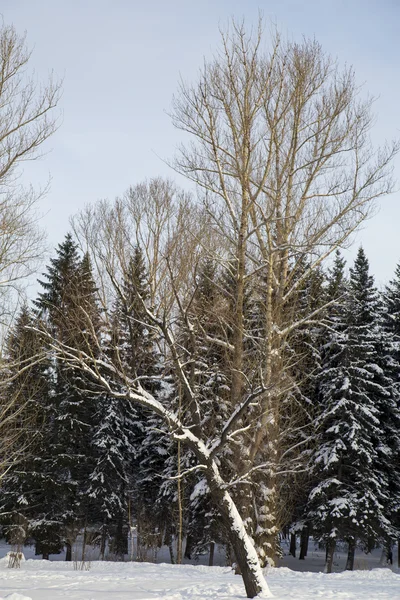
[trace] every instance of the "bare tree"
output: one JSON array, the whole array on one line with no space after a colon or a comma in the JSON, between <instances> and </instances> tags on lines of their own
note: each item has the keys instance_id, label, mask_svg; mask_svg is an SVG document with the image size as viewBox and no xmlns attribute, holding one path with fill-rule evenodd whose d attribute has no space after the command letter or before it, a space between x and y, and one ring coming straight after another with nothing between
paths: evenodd
<instances>
[{"instance_id":1,"label":"bare tree","mask_svg":"<svg viewBox=\"0 0 400 600\"><path fill-rule=\"evenodd\" d=\"M371 113L372 99L362 100L351 69L340 70L336 62L324 53L317 41L285 42L277 32L271 36L270 50L264 49L263 22L250 35L242 22L232 21L227 31L221 32L222 46L215 58L205 62L197 82L193 85L182 82L173 103L172 118L176 127L188 133L192 141L182 146L173 167L194 182L203 193L203 201L217 233L230 243L236 267L235 317L232 343L232 406L238 406L248 390L244 345L251 335L245 328L243 308L244 290L261 276L265 282L262 300L265 337L257 341L263 380L269 391L260 397L258 405L258 425L245 440L239 469L249 484L246 494L241 493L247 507L255 506L252 530L262 562L274 563L276 538L280 525L277 518L280 460L286 450L282 444L282 399L287 388L288 359L285 353L288 337L294 330L318 318L318 313L305 315L299 320L288 308L302 283L336 248L343 245L362 222L370 215L375 200L392 191L391 163L400 146L396 142L374 151L369 136L373 120ZM245 475L262 464L262 479ZM304 258L310 262L304 270Z\"/></svg>"},{"instance_id":2,"label":"bare tree","mask_svg":"<svg viewBox=\"0 0 400 600\"><path fill-rule=\"evenodd\" d=\"M57 118L53 113L60 96L60 84L51 78L46 85L39 85L34 78L28 76L27 69L31 55L26 46L25 35L19 35L14 28L3 24L0 28L0 293L4 296L5 292L32 273L43 252L44 235L38 226L37 204L45 190L37 192L31 188L25 189L18 180L20 173L19 168L24 161L33 160L40 156L40 147L57 129Z\"/></svg>"}]
</instances>

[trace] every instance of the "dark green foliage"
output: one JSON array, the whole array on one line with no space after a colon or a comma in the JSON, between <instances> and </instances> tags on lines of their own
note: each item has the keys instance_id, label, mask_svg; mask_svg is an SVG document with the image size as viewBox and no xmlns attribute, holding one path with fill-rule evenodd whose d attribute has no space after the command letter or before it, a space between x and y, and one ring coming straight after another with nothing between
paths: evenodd
<instances>
[{"instance_id":1,"label":"dark green foliage","mask_svg":"<svg viewBox=\"0 0 400 600\"><path fill-rule=\"evenodd\" d=\"M60 515L59 520L64 525L59 537L66 536L64 530L74 530L87 521L87 516L91 506L91 499L87 493L88 479L95 460L92 448L93 423L97 405L98 391L93 382L79 369L71 366L59 359L52 360L51 404L52 417L49 421L52 442L51 447L51 457L48 457L48 468L57 484L57 493L52 500L54 506L48 510ZM44 289L35 303L38 315L45 321L47 327L60 342L72 346L94 356L98 354L97 336L100 325L100 313L96 299L96 289L91 271L90 260L86 254L81 261L76 244L68 233L63 244L59 245L56 258L51 259L44 281L40 282Z\"/></svg>"},{"instance_id":2,"label":"dark green foliage","mask_svg":"<svg viewBox=\"0 0 400 600\"><path fill-rule=\"evenodd\" d=\"M51 384L52 380L50 362L41 356L45 349L41 340L33 329L39 325L36 318L30 313L27 307L23 307L7 340L7 353L8 367L6 376L15 378L6 386L3 401L11 405L10 413L15 415L12 421L18 449L16 463L7 473L2 481L1 508L2 520L5 525L8 539L13 543L23 543L27 537L34 537L44 554L57 553L62 549L61 535L62 513L58 498L60 487L51 468L52 458L52 449L55 441L51 424L55 420L51 397Z\"/></svg>"},{"instance_id":3,"label":"dark green foliage","mask_svg":"<svg viewBox=\"0 0 400 600\"><path fill-rule=\"evenodd\" d=\"M382 354L379 299L364 251L360 249L350 276L346 293L342 264L338 256L331 275L328 288L334 299L339 297L344 304L332 308L329 315L330 331L325 347L319 385L321 404L321 413L316 420L316 427L319 434L318 442L310 461L316 483L309 496L308 509L308 519L317 537L326 541L341 539L352 543L360 539L366 546L373 540L383 539L394 533L386 508L388 500L388 478L382 467L382 450L385 443L386 432L383 424L385 411L393 409L394 386L389 373L383 373L382 364L385 360Z\"/></svg>"}]
</instances>

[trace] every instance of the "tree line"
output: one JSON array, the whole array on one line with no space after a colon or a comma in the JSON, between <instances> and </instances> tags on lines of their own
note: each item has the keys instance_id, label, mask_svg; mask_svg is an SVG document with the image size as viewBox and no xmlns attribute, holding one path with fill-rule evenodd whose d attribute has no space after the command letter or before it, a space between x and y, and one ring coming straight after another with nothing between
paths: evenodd
<instances>
[{"instance_id":1,"label":"tree line","mask_svg":"<svg viewBox=\"0 0 400 600\"><path fill-rule=\"evenodd\" d=\"M69 233L59 247L40 283L42 289L32 307L23 306L8 339L2 403L16 396L13 427L24 429L18 440L18 458L2 479L0 509L3 531L11 544L35 543L36 552L46 558L67 548L67 559L71 559L71 548L81 531L95 533L102 559L107 550L121 560L128 552L128 536L134 523L137 528L137 557L142 559L152 550L168 544L173 562L208 551L215 543L225 545L228 556L232 553L229 536L212 501L208 484L191 451L172 438L158 416L126 400L120 381L121 398L108 394L95 378L62 359L48 345L40 333L44 326L56 340L97 358L117 356L127 375L138 380L161 402L185 420L186 402L172 359L145 311L150 305L149 275L141 247L136 245L121 283L123 294L110 300L109 319L105 319L88 254L80 255L77 244ZM369 551L379 544L389 551L399 536L400 472L400 388L400 267L382 293L378 293L362 247L348 275L339 251L330 268L313 272L298 289L294 312L298 318L319 306L318 318L298 328L288 343L287 386L280 417L286 421L280 449L274 504L259 505L248 511L246 528L254 533L259 525L258 514L264 510L274 511L275 530L270 533L276 558L280 552L279 539L284 531L301 536L301 558L305 557L309 534L327 549L327 567L330 572L337 541L348 543L348 568L353 569L356 544ZM201 404L203 438L211 441L230 416L231 365L228 350L216 342L219 330L232 316L232 275L209 258L199 262L186 321L177 318L175 332L183 369ZM244 318L247 330L253 332L246 345L246 373L257 370L258 354L252 338L264 335L260 323L260 300L265 283L261 273L257 286L246 289ZM220 468L238 506L244 499L242 484L249 485L238 469L238 456L247 440L233 438L219 458ZM235 435L254 434L250 404ZM255 470L257 477L253 485L265 485L270 471L268 462ZM98 360L99 376L110 379L109 370ZM197 336L195 350L191 336L193 327ZM177 556L172 542L180 539ZM42 353L46 357L35 364L35 358ZM21 363L30 366L21 372Z\"/></svg>"}]
</instances>

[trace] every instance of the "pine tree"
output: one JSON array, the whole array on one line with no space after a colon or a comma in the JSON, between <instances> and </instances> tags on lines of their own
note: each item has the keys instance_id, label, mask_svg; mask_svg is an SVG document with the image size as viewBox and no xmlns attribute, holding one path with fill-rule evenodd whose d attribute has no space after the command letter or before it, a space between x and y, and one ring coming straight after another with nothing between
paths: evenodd
<instances>
[{"instance_id":1,"label":"pine tree","mask_svg":"<svg viewBox=\"0 0 400 600\"><path fill-rule=\"evenodd\" d=\"M319 386L322 411L316 421L319 440L310 462L317 483L309 495L307 516L312 525L316 537L326 542L328 550L327 569L331 570L334 547L337 539L347 540L349 546L349 558L348 567L352 568L355 544L359 538L366 546L390 532L390 524L385 515L388 482L380 467L379 445L384 435L380 420L382 414L380 406L390 394L390 380L384 379L378 365L376 340L379 311L378 296L364 251L360 248L354 266L350 271L350 278L344 309L339 306L331 314L331 332L323 362ZM342 272L343 266L337 260L329 285L332 294L341 294L344 281Z\"/></svg>"}]
</instances>

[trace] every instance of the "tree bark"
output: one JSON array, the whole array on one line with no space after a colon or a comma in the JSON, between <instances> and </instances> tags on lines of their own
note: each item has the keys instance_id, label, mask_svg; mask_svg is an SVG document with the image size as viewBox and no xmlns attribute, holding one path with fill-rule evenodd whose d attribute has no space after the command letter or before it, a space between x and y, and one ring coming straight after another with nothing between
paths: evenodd
<instances>
[{"instance_id":1,"label":"tree bark","mask_svg":"<svg viewBox=\"0 0 400 600\"><path fill-rule=\"evenodd\" d=\"M72 560L72 546L70 542L66 542L66 554L65 561L69 561L68 562Z\"/></svg>"},{"instance_id":2,"label":"tree bark","mask_svg":"<svg viewBox=\"0 0 400 600\"><path fill-rule=\"evenodd\" d=\"M184 557L185 558L190 560L193 546L193 540L191 535L189 534L186 539L186 544L185 548Z\"/></svg>"},{"instance_id":3,"label":"tree bark","mask_svg":"<svg viewBox=\"0 0 400 600\"><path fill-rule=\"evenodd\" d=\"M272 597L262 571L258 557L252 542L247 533L242 519L228 491L224 489L222 480L219 475L217 467L214 463L207 471L206 475L212 499L219 508L221 519L227 533L243 578L247 596L249 598L253 598L259 595L263 595L263 597Z\"/></svg>"},{"instance_id":4,"label":"tree bark","mask_svg":"<svg viewBox=\"0 0 400 600\"><path fill-rule=\"evenodd\" d=\"M327 550L326 561L325 572L328 573L332 573L333 561L336 544L337 543L333 540L329 540L327 543Z\"/></svg>"},{"instance_id":5,"label":"tree bark","mask_svg":"<svg viewBox=\"0 0 400 600\"><path fill-rule=\"evenodd\" d=\"M386 563L392 565L393 565L393 557L392 542L388 542L386 548Z\"/></svg>"},{"instance_id":6,"label":"tree bark","mask_svg":"<svg viewBox=\"0 0 400 600\"><path fill-rule=\"evenodd\" d=\"M345 570L350 570L351 572L354 568L354 561L356 544L354 539L350 539L348 543L348 552L346 566Z\"/></svg>"},{"instance_id":7,"label":"tree bark","mask_svg":"<svg viewBox=\"0 0 400 600\"><path fill-rule=\"evenodd\" d=\"M209 566L213 566L214 562L214 559L215 543L213 542L210 543L209 558Z\"/></svg>"},{"instance_id":8,"label":"tree bark","mask_svg":"<svg viewBox=\"0 0 400 600\"><path fill-rule=\"evenodd\" d=\"M107 537L107 532L103 526L102 534L101 532L100 551L100 560L104 560L106 547Z\"/></svg>"},{"instance_id":9,"label":"tree bark","mask_svg":"<svg viewBox=\"0 0 400 600\"><path fill-rule=\"evenodd\" d=\"M290 536L290 546L289 553L294 557L296 557L296 535L293 533L291 533Z\"/></svg>"},{"instance_id":10,"label":"tree bark","mask_svg":"<svg viewBox=\"0 0 400 600\"><path fill-rule=\"evenodd\" d=\"M309 537L309 533L308 528L303 530L302 530L301 534L300 543L300 554L299 558L300 560L304 560L307 555L308 549Z\"/></svg>"},{"instance_id":11,"label":"tree bark","mask_svg":"<svg viewBox=\"0 0 400 600\"><path fill-rule=\"evenodd\" d=\"M124 526L123 517L119 515L117 522L114 541L114 549L115 553L119 560L124 560L124 556L128 553L128 542L126 533L124 530Z\"/></svg>"}]
</instances>

